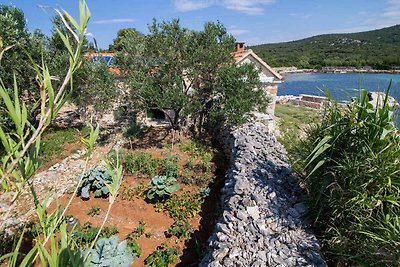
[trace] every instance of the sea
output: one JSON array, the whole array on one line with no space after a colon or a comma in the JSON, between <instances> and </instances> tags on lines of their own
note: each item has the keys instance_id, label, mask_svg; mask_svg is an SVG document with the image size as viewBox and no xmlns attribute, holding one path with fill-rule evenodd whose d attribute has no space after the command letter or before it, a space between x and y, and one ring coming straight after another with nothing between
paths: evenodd
<instances>
[{"instance_id":1,"label":"sea","mask_svg":"<svg viewBox=\"0 0 400 267\"><path fill-rule=\"evenodd\" d=\"M280 84L278 88L278 95L293 95L306 94L324 96L327 89L328 89L333 98L338 101L345 101L349 100L353 97L357 96L360 89L365 89L371 92L384 92L390 86L390 95L393 96L400 104L400 74L376 73L288 73L284 75L284 83ZM400 126L400 112L396 111L396 122L397 126Z\"/></svg>"}]
</instances>

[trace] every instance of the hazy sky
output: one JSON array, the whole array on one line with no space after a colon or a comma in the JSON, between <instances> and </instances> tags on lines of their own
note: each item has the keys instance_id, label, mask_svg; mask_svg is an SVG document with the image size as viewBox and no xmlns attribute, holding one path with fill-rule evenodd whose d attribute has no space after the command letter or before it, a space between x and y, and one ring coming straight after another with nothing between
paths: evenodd
<instances>
[{"instance_id":1,"label":"hazy sky","mask_svg":"<svg viewBox=\"0 0 400 267\"><path fill-rule=\"evenodd\" d=\"M169 20L173 18L179 18L182 24L191 29L200 30L206 21L221 21L236 38L251 45L274 42L289 41L324 33L338 33L370 30L400 24L400 0L198 0L116 0L112 1L102 0L87 0L92 17L89 23L88 29L95 37L100 48L107 48L116 36L118 30L122 28L133 27L147 34L147 25L154 17L158 20ZM0 4L13 4L24 11L30 29L40 28L44 33L49 34L51 27L50 19L54 14L53 8L65 9L77 17L78 7L78 0L61 1L57 0L1 0Z\"/></svg>"}]
</instances>

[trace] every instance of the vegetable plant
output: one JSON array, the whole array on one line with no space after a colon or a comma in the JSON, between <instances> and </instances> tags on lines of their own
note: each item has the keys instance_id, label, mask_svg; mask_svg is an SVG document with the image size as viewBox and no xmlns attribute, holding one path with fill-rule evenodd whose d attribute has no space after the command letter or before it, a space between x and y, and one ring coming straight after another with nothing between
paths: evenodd
<instances>
[{"instance_id":1,"label":"vegetable plant","mask_svg":"<svg viewBox=\"0 0 400 267\"><path fill-rule=\"evenodd\" d=\"M180 187L178 184L174 184L176 181L176 179L172 177L162 176L156 176L152 178L152 179L148 184L150 187L146 194L146 197L149 201L162 200L169 196L170 196L170 194L180 189Z\"/></svg>"},{"instance_id":2,"label":"vegetable plant","mask_svg":"<svg viewBox=\"0 0 400 267\"><path fill-rule=\"evenodd\" d=\"M159 245L156 250L149 255L145 260L144 263L149 266L154 267L165 267L169 265L169 264L173 264L178 258L181 253L180 249L174 248L170 248L166 243L162 243L160 247Z\"/></svg>"},{"instance_id":3,"label":"vegetable plant","mask_svg":"<svg viewBox=\"0 0 400 267\"><path fill-rule=\"evenodd\" d=\"M135 228L132 232L128 234L127 239L131 240L136 239L142 236L145 232L145 226L146 224L142 219L139 223L138 227Z\"/></svg>"},{"instance_id":4,"label":"vegetable plant","mask_svg":"<svg viewBox=\"0 0 400 267\"><path fill-rule=\"evenodd\" d=\"M194 194L190 193L185 193L181 196L174 195L165 202L163 208L169 212L170 216L176 220L180 220L192 218L198 214L201 210L201 206L203 202L204 198L201 194Z\"/></svg>"},{"instance_id":5,"label":"vegetable plant","mask_svg":"<svg viewBox=\"0 0 400 267\"><path fill-rule=\"evenodd\" d=\"M101 210L100 206L91 206L88 211L87 214L88 215L94 217L92 216L98 215L100 214L100 210Z\"/></svg>"},{"instance_id":6,"label":"vegetable plant","mask_svg":"<svg viewBox=\"0 0 400 267\"><path fill-rule=\"evenodd\" d=\"M167 237L170 236L175 236L178 238L184 237L183 238L189 237L190 233L192 232L192 228L190 224L187 220L188 219L184 219L182 220L178 220L176 221L168 228L167 233Z\"/></svg>"},{"instance_id":7,"label":"vegetable plant","mask_svg":"<svg viewBox=\"0 0 400 267\"><path fill-rule=\"evenodd\" d=\"M110 184L112 182L112 178L107 170L99 167L90 170L82 175L77 177L77 180L80 180L82 177L82 180L77 192L81 197L83 199L90 199L90 191L93 191L95 197L108 197L109 193L109 190L106 184Z\"/></svg>"},{"instance_id":8,"label":"vegetable plant","mask_svg":"<svg viewBox=\"0 0 400 267\"><path fill-rule=\"evenodd\" d=\"M88 267L101 267L112 266L129 267L132 262L133 262L134 258L132 253L132 249L128 246L126 240L122 241L121 242L117 236L111 236L113 237L99 239L89 253L91 259Z\"/></svg>"}]
</instances>

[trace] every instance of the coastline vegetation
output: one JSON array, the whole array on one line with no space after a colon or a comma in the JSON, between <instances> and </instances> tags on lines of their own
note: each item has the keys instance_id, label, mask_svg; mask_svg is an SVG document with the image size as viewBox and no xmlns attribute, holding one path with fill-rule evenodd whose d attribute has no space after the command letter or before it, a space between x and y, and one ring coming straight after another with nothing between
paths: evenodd
<instances>
[{"instance_id":1,"label":"coastline vegetation","mask_svg":"<svg viewBox=\"0 0 400 267\"><path fill-rule=\"evenodd\" d=\"M340 107L337 103L331 100L321 120L308 129L306 138L302 139L295 145L287 146L293 166L305 188L309 199L310 209L309 215L314 223L317 236L322 244L324 254L330 266L397 266L400 259L400 134L393 122L393 113L387 102L388 90L382 106L375 108L369 103L367 93L364 89L360 91L359 97L344 107Z\"/></svg>"}]
</instances>

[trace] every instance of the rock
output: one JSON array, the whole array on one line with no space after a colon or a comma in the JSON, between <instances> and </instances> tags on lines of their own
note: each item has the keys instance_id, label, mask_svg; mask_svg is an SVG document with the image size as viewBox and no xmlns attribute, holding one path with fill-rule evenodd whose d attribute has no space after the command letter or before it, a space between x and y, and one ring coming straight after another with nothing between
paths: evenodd
<instances>
[{"instance_id":1,"label":"rock","mask_svg":"<svg viewBox=\"0 0 400 267\"><path fill-rule=\"evenodd\" d=\"M260 212L258 207L256 206L252 207L248 207L246 208L247 212L254 220L258 220L260 217Z\"/></svg>"}]
</instances>

